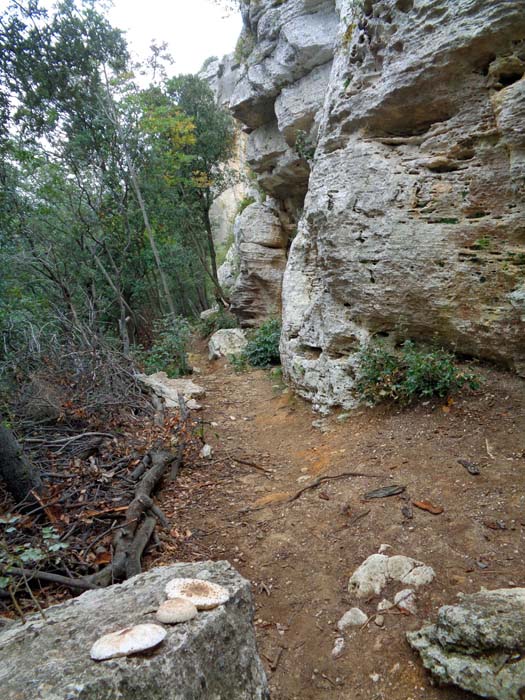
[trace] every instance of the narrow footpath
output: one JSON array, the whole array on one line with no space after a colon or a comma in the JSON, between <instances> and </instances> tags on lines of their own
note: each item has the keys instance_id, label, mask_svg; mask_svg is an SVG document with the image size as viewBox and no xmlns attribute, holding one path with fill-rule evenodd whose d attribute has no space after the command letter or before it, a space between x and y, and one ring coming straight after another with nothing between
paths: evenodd
<instances>
[{"instance_id":1,"label":"narrow footpath","mask_svg":"<svg viewBox=\"0 0 525 700\"><path fill-rule=\"evenodd\" d=\"M149 558L148 566L180 560L227 559L252 582L256 604L255 621L260 654L266 666L273 700L423 700L458 700L474 697L458 689L434 689L418 658L405 641L405 633L434 618L440 605L454 602L458 593L525 583L525 381L491 369L482 369L483 387L477 394L463 395L453 403L431 402L413 409L360 409L350 414L321 418L285 387L276 374L259 370L236 374L226 361L210 362L202 355L192 358L201 371L194 379L207 390L202 412L204 438L213 448L212 457L182 471L177 481L163 489L159 503L172 522L171 532L162 533L162 552ZM389 545L387 553L411 556L435 568L436 580L417 590L417 615L406 615L396 609L385 613L380 627L375 616L380 598L392 598L398 588L386 588L380 596L358 601L347 590L349 577L365 559L383 545ZM367 624L339 633L336 621L355 604L370 616ZM369 491L392 484L407 487L400 495L366 501L362 496ZM337 637L345 637L343 652L335 659L332 653ZM412 504L429 501L436 515ZM459 459L477 467L480 473L473 475Z\"/></svg>"}]
</instances>

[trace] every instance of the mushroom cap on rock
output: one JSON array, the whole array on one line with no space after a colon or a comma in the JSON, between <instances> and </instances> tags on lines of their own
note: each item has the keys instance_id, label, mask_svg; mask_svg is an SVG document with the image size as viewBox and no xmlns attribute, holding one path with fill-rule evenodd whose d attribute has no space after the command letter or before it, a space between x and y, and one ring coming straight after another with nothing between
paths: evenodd
<instances>
[{"instance_id":1,"label":"mushroom cap on rock","mask_svg":"<svg viewBox=\"0 0 525 700\"><path fill-rule=\"evenodd\" d=\"M188 621L197 616L198 612L196 606L188 598L171 598L162 603L156 613L156 617L161 623L170 624L174 624Z\"/></svg>"},{"instance_id":2,"label":"mushroom cap on rock","mask_svg":"<svg viewBox=\"0 0 525 700\"><path fill-rule=\"evenodd\" d=\"M158 625L147 623L123 629L100 637L93 645L90 652L91 658L96 661L100 661L113 658L125 656L154 648L162 642L168 632Z\"/></svg>"},{"instance_id":3,"label":"mushroom cap on rock","mask_svg":"<svg viewBox=\"0 0 525 700\"><path fill-rule=\"evenodd\" d=\"M229 593L226 588L219 585L202 579L182 578L175 578L167 583L165 589L166 594L170 599L177 598L183 598L189 600L195 605L198 610L209 610L227 602L229 599Z\"/></svg>"}]
</instances>

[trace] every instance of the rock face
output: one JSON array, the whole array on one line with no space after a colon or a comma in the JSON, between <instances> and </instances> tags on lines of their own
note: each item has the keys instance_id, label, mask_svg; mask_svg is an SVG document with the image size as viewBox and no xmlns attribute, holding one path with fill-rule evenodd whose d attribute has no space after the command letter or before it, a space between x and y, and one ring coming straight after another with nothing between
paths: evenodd
<instances>
[{"instance_id":1,"label":"rock face","mask_svg":"<svg viewBox=\"0 0 525 700\"><path fill-rule=\"evenodd\" d=\"M17 623L0 632L0 681L4 700L115 700L122 698L129 700L193 700L197 698L215 698L219 700L262 700L268 698L266 679L256 650L254 633L251 623L253 608L248 582L240 577L227 562L207 562L198 564L182 564L155 569L107 589L87 592L78 598L48 609L45 622L40 616L32 616L25 624ZM191 621L165 628L168 634L160 646L146 654L100 662L90 660L90 647L100 636L139 623L156 622L154 612L165 598L164 587L173 577L191 577L204 578L226 587L231 596L227 604L206 612L201 612Z\"/></svg>"},{"instance_id":2,"label":"rock face","mask_svg":"<svg viewBox=\"0 0 525 700\"><path fill-rule=\"evenodd\" d=\"M525 646L525 588L490 590L463 596L460 605L444 606L439 610L437 623L407 634L408 641L420 654L425 666L439 683L457 685L464 689L484 697L500 700L521 700L525 686L525 661L522 657Z\"/></svg>"},{"instance_id":3,"label":"rock face","mask_svg":"<svg viewBox=\"0 0 525 700\"><path fill-rule=\"evenodd\" d=\"M432 340L461 353L491 359L525 375L525 182L525 14L522 0L380 0L357 3L352 0L253 0L243 3L245 29L238 48L239 63L229 106L250 132L247 157L260 185L272 198L288 241L294 237L284 274L282 359L285 373L301 393L319 408L354 405L353 388L361 349L378 335L393 343L407 339ZM255 284L250 294L240 296L237 308L247 319L259 289Z\"/></svg>"}]
</instances>

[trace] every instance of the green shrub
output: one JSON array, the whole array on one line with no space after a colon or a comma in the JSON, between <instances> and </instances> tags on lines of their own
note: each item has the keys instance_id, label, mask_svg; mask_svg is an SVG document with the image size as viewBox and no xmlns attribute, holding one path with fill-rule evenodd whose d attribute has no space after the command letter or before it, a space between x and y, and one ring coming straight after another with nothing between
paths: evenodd
<instances>
[{"instance_id":1,"label":"green shrub","mask_svg":"<svg viewBox=\"0 0 525 700\"><path fill-rule=\"evenodd\" d=\"M454 355L442 349L417 348L413 341L407 340L398 350L391 350L381 343L373 343L360 354L360 371L356 387L359 398L374 405L384 401L394 401L405 405L434 396L446 397L459 390L466 385L473 389L479 388L479 381L474 374L461 370L455 363Z\"/></svg>"},{"instance_id":2,"label":"green shrub","mask_svg":"<svg viewBox=\"0 0 525 700\"><path fill-rule=\"evenodd\" d=\"M243 352L243 354L248 364L254 367L266 368L280 363L279 343L281 332L281 325L279 320L275 319L270 319L261 325L255 332L248 342Z\"/></svg>"},{"instance_id":3,"label":"green shrub","mask_svg":"<svg viewBox=\"0 0 525 700\"><path fill-rule=\"evenodd\" d=\"M190 332L190 327L188 321L181 317L167 316L156 321L153 326L155 339L152 345L148 350L141 348L137 354L147 373L152 373L164 370L169 377L178 377L189 373L190 369L187 354L187 348Z\"/></svg>"},{"instance_id":4,"label":"green shrub","mask_svg":"<svg viewBox=\"0 0 525 700\"><path fill-rule=\"evenodd\" d=\"M203 338L207 338L218 330L223 329L236 328L238 325L237 320L234 315L229 312L221 306L216 313L204 319L200 319L197 324L197 328L199 335Z\"/></svg>"},{"instance_id":5,"label":"green shrub","mask_svg":"<svg viewBox=\"0 0 525 700\"><path fill-rule=\"evenodd\" d=\"M256 201L254 197L249 196L245 196L239 203L237 209L237 214L240 215L245 209Z\"/></svg>"}]
</instances>

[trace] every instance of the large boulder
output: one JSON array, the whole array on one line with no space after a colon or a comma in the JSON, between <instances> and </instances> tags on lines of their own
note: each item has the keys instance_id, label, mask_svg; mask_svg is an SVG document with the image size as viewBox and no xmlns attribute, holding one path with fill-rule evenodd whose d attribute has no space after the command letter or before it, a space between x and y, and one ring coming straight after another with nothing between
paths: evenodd
<instances>
[{"instance_id":1,"label":"large boulder","mask_svg":"<svg viewBox=\"0 0 525 700\"><path fill-rule=\"evenodd\" d=\"M249 584L226 562L206 562L195 564L182 564L154 569L131 579L123 584L85 593L78 598L45 610L45 619L38 615L29 617L25 623L17 623L0 632L0 671L1 697L6 700L194 700L207 698L219 700L263 700L269 698L265 675L257 653L252 622L253 607ZM157 648L145 654L99 662L91 661L90 649L99 636L141 623L158 623L154 613L165 598L164 587L169 580L178 577L200 578L215 582L228 589L231 598L226 604L209 611L201 612L191 621L174 626L166 626L167 636Z\"/></svg>"},{"instance_id":2,"label":"large boulder","mask_svg":"<svg viewBox=\"0 0 525 700\"><path fill-rule=\"evenodd\" d=\"M204 388L196 384L192 380L185 378L169 378L165 372L161 371L150 375L138 374L137 377L141 383L150 389L158 396L164 400L167 408L176 408L179 406L178 395L181 394L186 401L204 397L206 392Z\"/></svg>"},{"instance_id":3,"label":"large boulder","mask_svg":"<svg viewBox=\"0 0 525 700\"><path fill-rule=\"evenodd\" d=\"M247 339L243 330L236 328L231 329L221 329L215 332L211 337L208 344L209 354L209 359L211 360L240 354L244 349L247 343Z\"/></svg>"},{"instance_id":4,"label":"large boulder","mask_svg":"<svg viewBox=\"0 0 525 700\"><path fill-rule=\"evenodd\" d=\"M442 684L453 684L483 697L499 700L522 700L525 686L525 660L522 655L525 648L525 588L486 591L462 596L460 604L444 606L439 611L436 624L424 627L420 631L406 633L411 646L420 653L424 665L432 674L435 680Z\"/></svg>"}]
</instances>

